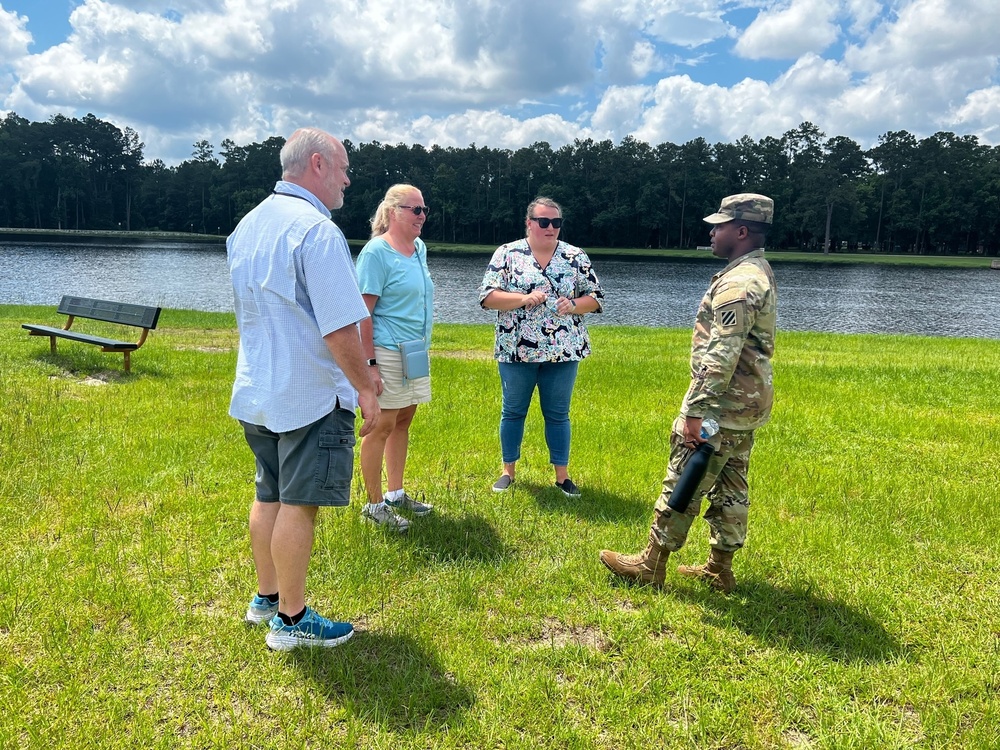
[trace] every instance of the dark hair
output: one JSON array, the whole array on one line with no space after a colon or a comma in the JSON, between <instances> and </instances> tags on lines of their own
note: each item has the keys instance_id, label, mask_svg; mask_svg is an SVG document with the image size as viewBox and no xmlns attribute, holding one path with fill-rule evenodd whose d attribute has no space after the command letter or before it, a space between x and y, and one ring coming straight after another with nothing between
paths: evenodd
<instances>
[{"instance_id":1,"label":"dark hair","mask_svg":"<svg viewBox=\"0 0 1000 750\"><path fill-rule=\"evenodd\" d=\"M744 226L748 229L748 233L755 237L754 247L759 248L764 246L767 233L772 225L768 223L750 220L735 220L736 226Z\"/></svg>"}]
</instances>

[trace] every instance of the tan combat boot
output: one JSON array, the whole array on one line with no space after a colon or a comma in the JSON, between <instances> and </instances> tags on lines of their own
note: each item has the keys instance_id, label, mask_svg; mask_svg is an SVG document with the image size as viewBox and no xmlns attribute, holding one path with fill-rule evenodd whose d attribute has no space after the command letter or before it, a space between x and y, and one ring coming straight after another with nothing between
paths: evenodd
<instances>
[{"instance_id":1,"label":"tan combat boot","mask_svg":"<svg viewBox=\"0 0 1000 750\"><path fill-rule=\"evenodd\" d=\"M708 560L704 565L692 566L681 565L677 568L677 572L683 576L696 577L706 581L710 586L727 594L733 591L736 585L736 580L732 570L732 564L733 552L724 552L712 547L710 551Z\"/></svg>"},{"instance_id":2,"label":"tan combat boot","mask_svg":"<svg viewBox=\"0 0 1000 750\"><path fill-rule=\"evenodd\" d=\"M619 577L661 587L665 579L666 565L670 552L660 547L651 529L648 544L644 551L629 555L624 555L608 550L602 550L600 554L600 560L606 567Z\"/></svg>"}]
</instances>

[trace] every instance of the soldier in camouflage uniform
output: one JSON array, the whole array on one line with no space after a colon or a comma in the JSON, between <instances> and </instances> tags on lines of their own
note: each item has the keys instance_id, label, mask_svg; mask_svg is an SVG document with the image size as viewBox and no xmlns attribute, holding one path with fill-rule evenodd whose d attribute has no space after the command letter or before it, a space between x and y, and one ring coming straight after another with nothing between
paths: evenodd
<instances>
[{"instance_id":1,"label":"soldier in camouflage uniform","mask_svg":"<svg viewBox=\"0 0 1000 750\"><path fill-rule=\"evenodd\" d=\"M764 255L764 237L773 220L773 201L765 196L745 193L724 198L718 212L704 219L714 226L710 233L713 254L730 262L714 276L697 312L691 351L691 382L672 430L668 472L654 510L654 520L645 551L628 556L604 549L600 554L601 562L619 577L661 586L664 582L667 558L684 545L690 528L701 507L700 498L707 492L709 507L703 516L710 527L710 554L705 565L678 567L679 574L704 579L712 586L728 594L737 584L731 568L733 555L745 542L749 504L747 477L755 430L768 421L773 401L771 358L774 350L777 292L772 270ZM675 512L666 505L678 480L698 444L706 442L701 436L703 419L714 418L720 426L719 433L708 440L716 450L706 474L686 512Z\"/></svg>"}]
</instances>

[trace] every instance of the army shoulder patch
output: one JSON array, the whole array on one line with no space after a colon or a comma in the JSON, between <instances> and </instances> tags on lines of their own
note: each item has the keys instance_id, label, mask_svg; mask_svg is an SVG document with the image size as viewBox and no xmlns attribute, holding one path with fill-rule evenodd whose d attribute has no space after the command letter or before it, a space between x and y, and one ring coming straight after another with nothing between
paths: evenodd
<instances>
[{"instance_id":1,"label":"army shoulder patch","mask_svg":"<svg viewBox=\"0 0 1000 750\"><path fill-rule=\"evenodd\" d=\"M714 315L714 323L721 334L728 335L742 332L746 313L746 292L740 287L729 287L718 292L712 300Z\"/></svg>"}]
</instances>

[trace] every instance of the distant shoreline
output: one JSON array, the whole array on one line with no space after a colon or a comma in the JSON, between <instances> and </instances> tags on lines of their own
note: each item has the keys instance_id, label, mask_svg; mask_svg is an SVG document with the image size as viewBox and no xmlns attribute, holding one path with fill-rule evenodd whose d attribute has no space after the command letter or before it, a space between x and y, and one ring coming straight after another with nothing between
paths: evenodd
<instances>
[{"instance_id":1,"label":"distant shoreline","mask_svg":"<svg viewBox=\"0 0 1000 750\"><path fill-rule=\"evenodd\" d=\"M923 267L972 268L990 269L995 258L980 256L891 255L885 254L831 253L767 250L769 260L776 262L903 265ZM224 244L227 236L195 233L150 231L79 230L0 228L0 240L42 241L47 238L57 238L81 240L137 241L150 240L213 244ZM716 261L707 248L689 250L638 248L585 248L588 254L595 257L627 259L631 258L675 260ZM447 243L426 239L429 252L448 254L491 255L496 246ZM352 251L358 252L367 240L348 239Z\"/></svg>"},{"instance_id":2,"label":"distant shoreline","mask_svg":"<svg viewBox=\"0 0 1000 750\"><path fill-rule=\"evenodd\" d=\"M84 230L33 229L23 228L8 228L0 227L0 240L11 239L39 240L44 238L57 237L72 239L111 239L130 240L153 239L171 241L225 243L225 236L207 234L151 231Z\"/></svg>"}]
</instances>

